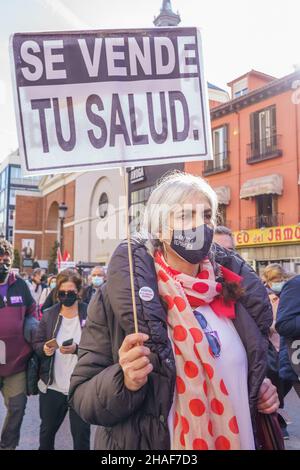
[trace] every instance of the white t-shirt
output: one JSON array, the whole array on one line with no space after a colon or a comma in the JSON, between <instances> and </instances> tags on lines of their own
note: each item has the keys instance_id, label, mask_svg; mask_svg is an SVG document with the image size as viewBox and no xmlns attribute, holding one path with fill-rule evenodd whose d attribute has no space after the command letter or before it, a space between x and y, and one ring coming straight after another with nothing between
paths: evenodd
<instances>
[{"instance_id":1,"label":"white t-shirt","mask_svg":"<svg viewBox=\"0 0 300 470\"><path fill-rule=\"evenodd\" d=\"M215 359L215 366L226 385L238 424L240 433L241 450L255 450L255 445L249 405L248 388L248 362L246 352L243 344L231 320L225 317L218 317L208 305L199 307L197 310L203 314L212 330L217 332L221 345L221 356ZM172 406L169 416L168 423L172 443L174 412L174 406Z\"/></svg>"},{"instance_id":2,"label":"white t-shirt","mask_svg":"<svg viewBox=\"0 0 300 470\"><path fill-rule=\"evenodd\" d=\"M68 396L71 376L76 365L78 359L76 354L62 354L58 348L55 353L54 364L54 379L52 384L47 388L60 392ZM73 338L73 342L79 344L81 337L81 328L79 316L77 316L71 319L63 317L62 321L56 340L59 346L65 341Z\"/></svg>"}]
</instances>

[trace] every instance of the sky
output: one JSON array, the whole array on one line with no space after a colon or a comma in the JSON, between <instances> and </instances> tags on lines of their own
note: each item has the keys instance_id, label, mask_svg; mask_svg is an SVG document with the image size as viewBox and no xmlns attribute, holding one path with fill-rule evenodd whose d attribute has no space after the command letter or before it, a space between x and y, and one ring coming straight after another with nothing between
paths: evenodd
<instances>
[{"instance_id":1,"label":"sky","mask_svg":"<svg viewBox=\"0 0 300 470\"><path fill-rule=\"evenodd\" d=\"M228 82L250 70L255 69L279 78L294 71L294 66L300 64L300 0L172 0L173 11L179 11L182 21L181 26L193 26L200 27L203 35L206 76L209 81L225 89ZM152 27L154 18L159 12L163 0L0 0L0 161L18 147L14 111L9 54L9 36L16 32L35 31L122 28Z\"/></svg>"}]
</instances>

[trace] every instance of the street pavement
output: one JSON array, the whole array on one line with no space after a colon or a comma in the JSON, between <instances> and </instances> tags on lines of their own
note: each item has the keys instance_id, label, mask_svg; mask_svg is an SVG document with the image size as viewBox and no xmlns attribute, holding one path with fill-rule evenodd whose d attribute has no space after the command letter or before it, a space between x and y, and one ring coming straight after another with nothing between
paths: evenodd
<instances>
[{"instance_id":1,"label":"street pavement","mask_svg":"<svg viewBox=\"0 0 300 470\"><path fill-rule=\"evenodd\" d=\"M21 432L21 437L19 449L28 450L33 450L38 449L39 433L39 425L40 421L39 416L38 397L31 397L29 398ZM300 450L300 401L293 389L288 395L286 399L286 403L284 413L285 417L292 423L287 427L290 434L290 440L286 441L286 450ZM56 437L56 444L55 446L57 450L72 450L72 440L70 432L69 420L67 416ZM0 401L0 427L2 426L5 414L5 408L1 396ZM95 428L93 426L92 431L91 448L93 448L93 443Z\"/></svg>"}]
</instances>

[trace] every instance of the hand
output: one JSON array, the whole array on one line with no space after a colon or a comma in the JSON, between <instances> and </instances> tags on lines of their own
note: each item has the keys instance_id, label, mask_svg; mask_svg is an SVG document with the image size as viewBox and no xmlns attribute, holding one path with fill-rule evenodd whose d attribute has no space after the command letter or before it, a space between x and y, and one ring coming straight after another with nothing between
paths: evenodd
<instances>
[{"instance_id":1,"label":"hand","mask_svg":"<svg viewBox=\"0 0 300 470\"><path fill-rule=\"evenodd\" d=\"M124 383L126 388L131 391L137 391L147 383L148 375L152 372L153 368L149 358L150 353L150 349L144 346L143 343L149 339L149 336L140 333L138 334L133 334L126 336L119 351L119 362L124 374Z\"/></svg>"},{"instance_id":2,"label":"hand","mask_svg":"<svg viewBox=\"0 0 300 470\"><path fill-rule=\"evenodd\" d=\"M46 356L52 356L55 352L55 348L53 347L48 347L45 343L43 349L43 350Z\"/></svg>"},{"instance_id":3,"label":"hand","mask_svg":"<svg viewBox=\"0 0 300 470\"><path fill-rule=\"evenodd\" d=\"M76 343L71 344L73 345L67 346L61 346L60 348L60 352L63 354L75 354L77 346L76 347Z\"/></svg>"},{"instance_id":4,"label":"hand","mask_svg":"<svg viewBox=\"0 0 300 470\"><path fill-rule=\"evenodd\" d=\"M272 383L269 379L265 378L262 384L259 392L258 409L259 412L265 414L271 414L277 411L280 405L276 387Z\"/></svg>"}]
</instances>

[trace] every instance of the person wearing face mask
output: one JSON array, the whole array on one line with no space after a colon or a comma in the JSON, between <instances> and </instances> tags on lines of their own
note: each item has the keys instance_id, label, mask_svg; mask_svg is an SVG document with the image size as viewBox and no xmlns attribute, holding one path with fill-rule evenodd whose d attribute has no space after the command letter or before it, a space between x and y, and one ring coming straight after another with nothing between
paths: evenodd
<instances>
[{"instance_id":1,"label":"person wearing face mask","mask_svg":"<svg viewBox=\"0 0 300 470\"><path fill-rule=\"evenodd\" d=\"M40 393L40 415L41 419L40 432L40 450L54 450L55 437L68 411L68 395L71 375L77 362L78 345L80 341L82 329L85 323L87 314L87 307L85 303L79 301L79 294L82 282L81 277L72 270L64 270L56 278L56 289L57 303L49 309L45 310L34 338L33 347L40 359L39 381L38 386ZM90 446L90 426L83 421L74 410L69 410L69 417L74 450L88 450Z\"/></svg>"},{"instance_id":2,"label":"person wearing face mask","mask_svg":"<svg viewBox=\"0 0 300 470\"><path fill-rule=\"evenodd\" d=\"M265 282L269 296L270 301L272 305L273 313L273 323L271 327L271 334L270 339L277 351L279 351L280 345L280 338L275 328L277 317L277 310L281 292L284 286L288 279L288 275L281 265L276 263L272 263L267 266L264 270L262 276Z\"/></svg>"},{"instance_id":3,"label":"person wearing face mask","mask_svg":"<svg viewBox=\"0 0 300 470\"><path fill-rule=\"evenodd\" d=\"M297 378L290 364L287 347L283 338L280 337L275 327L277 319L277 314L279 302L282 290L289 278L288 274L280 264L272 263L267 266L262 273L262 277L266 285L273 312L273 323L270 329L270 341L277 352L273 352L270 348L269 361L270 365L268 375L272 382L277 388L280 400L280 408L284 409L284 399L292 387L293 383ZM289 439L289 434L287 428L287 424L283 416L279 414L279 420L284 439Z\"/></svg>"},{"instance_id":4,"label":"person wearing face mask","mask_svg":"<svg viewBox=\"0 0 300 470\"><path fill-rule=\"evenodd\" d=\"M26 334L27 329L26 324L35 321L36 311L36 305L26 282L11 271L13 256L13 247L7 240L0 240L0 389L7 411L7 415L2 430L0 440L0 449L14 449L18 446L20 435L20 431L26 406L27 399L26 388L26 373L28 362L32 353L32 349L29 343L30 339Z\"/></svg>"},{"instance_id":5,"label":"person wearing face mask","mask_svg":"<svg viewBox=\"0 0 300 470\"><path fill-rule=\"evenodd\" d=\"M300 399L300 370L298 358L299 358L298 346L300 338L300 304L299 297L300 275L295 275L286 281L281 291L280 296L277 313L277 319L275 327L281 338L280 349L280 374L283 379L290 381ZM294 341L297 346L294 347Z\"/></svg>"},{"instance_id":6,"label":"person wearing face mask","mask_svg":"<svg viewBox=\"0 0 300 470\"><path fill-rule=\"evenodd\" d=\"M257 425L259 414L270 414L276 411L279 403L276 389L266 377L268 333L272 322L272 313L265 288L255 273L236 255L212 243L218 202L215 192L202 178L177 172L165 177L152 192L146 207L142 236L137 235L131 240L134 278L139 333L134 333L127 240L121 243L112 256L108 268L106 283L97 291L90 304L88 320L80 342L80 357L71 378L70 403L85 421L98 425L95 438L95 448L104 450L204 450L253 449L261 447Z\"/></svg>"},{"instance_id":7,"label":"person wearing face mask","mask_svg":"<svg viewBox=\"0 0 300 470\"><path fill-rule=\"evenodd\" d=\"M31 280L29 281L29 285L31 292L32 295L35 301L38 306L40 305L40 300L42 293L46 286L45 285L42 281L43 271L39 268L37 268L33 271Z\"/></svg>"},{"instance_id":8,"label":"person wearing face mask","mask_svg":"<svg viewBox=\"0 0 300 470\"><path fill-rule=\"evenodd\" d=\"M89 304L97 289L98 288L104 283L105 279L105 273L102 267L101 266L97 266L95 267L94 267L91 273L91 280L89 285L83 289L82 300L84 302L88 304Z\"/></svg>"}]
</instances>

